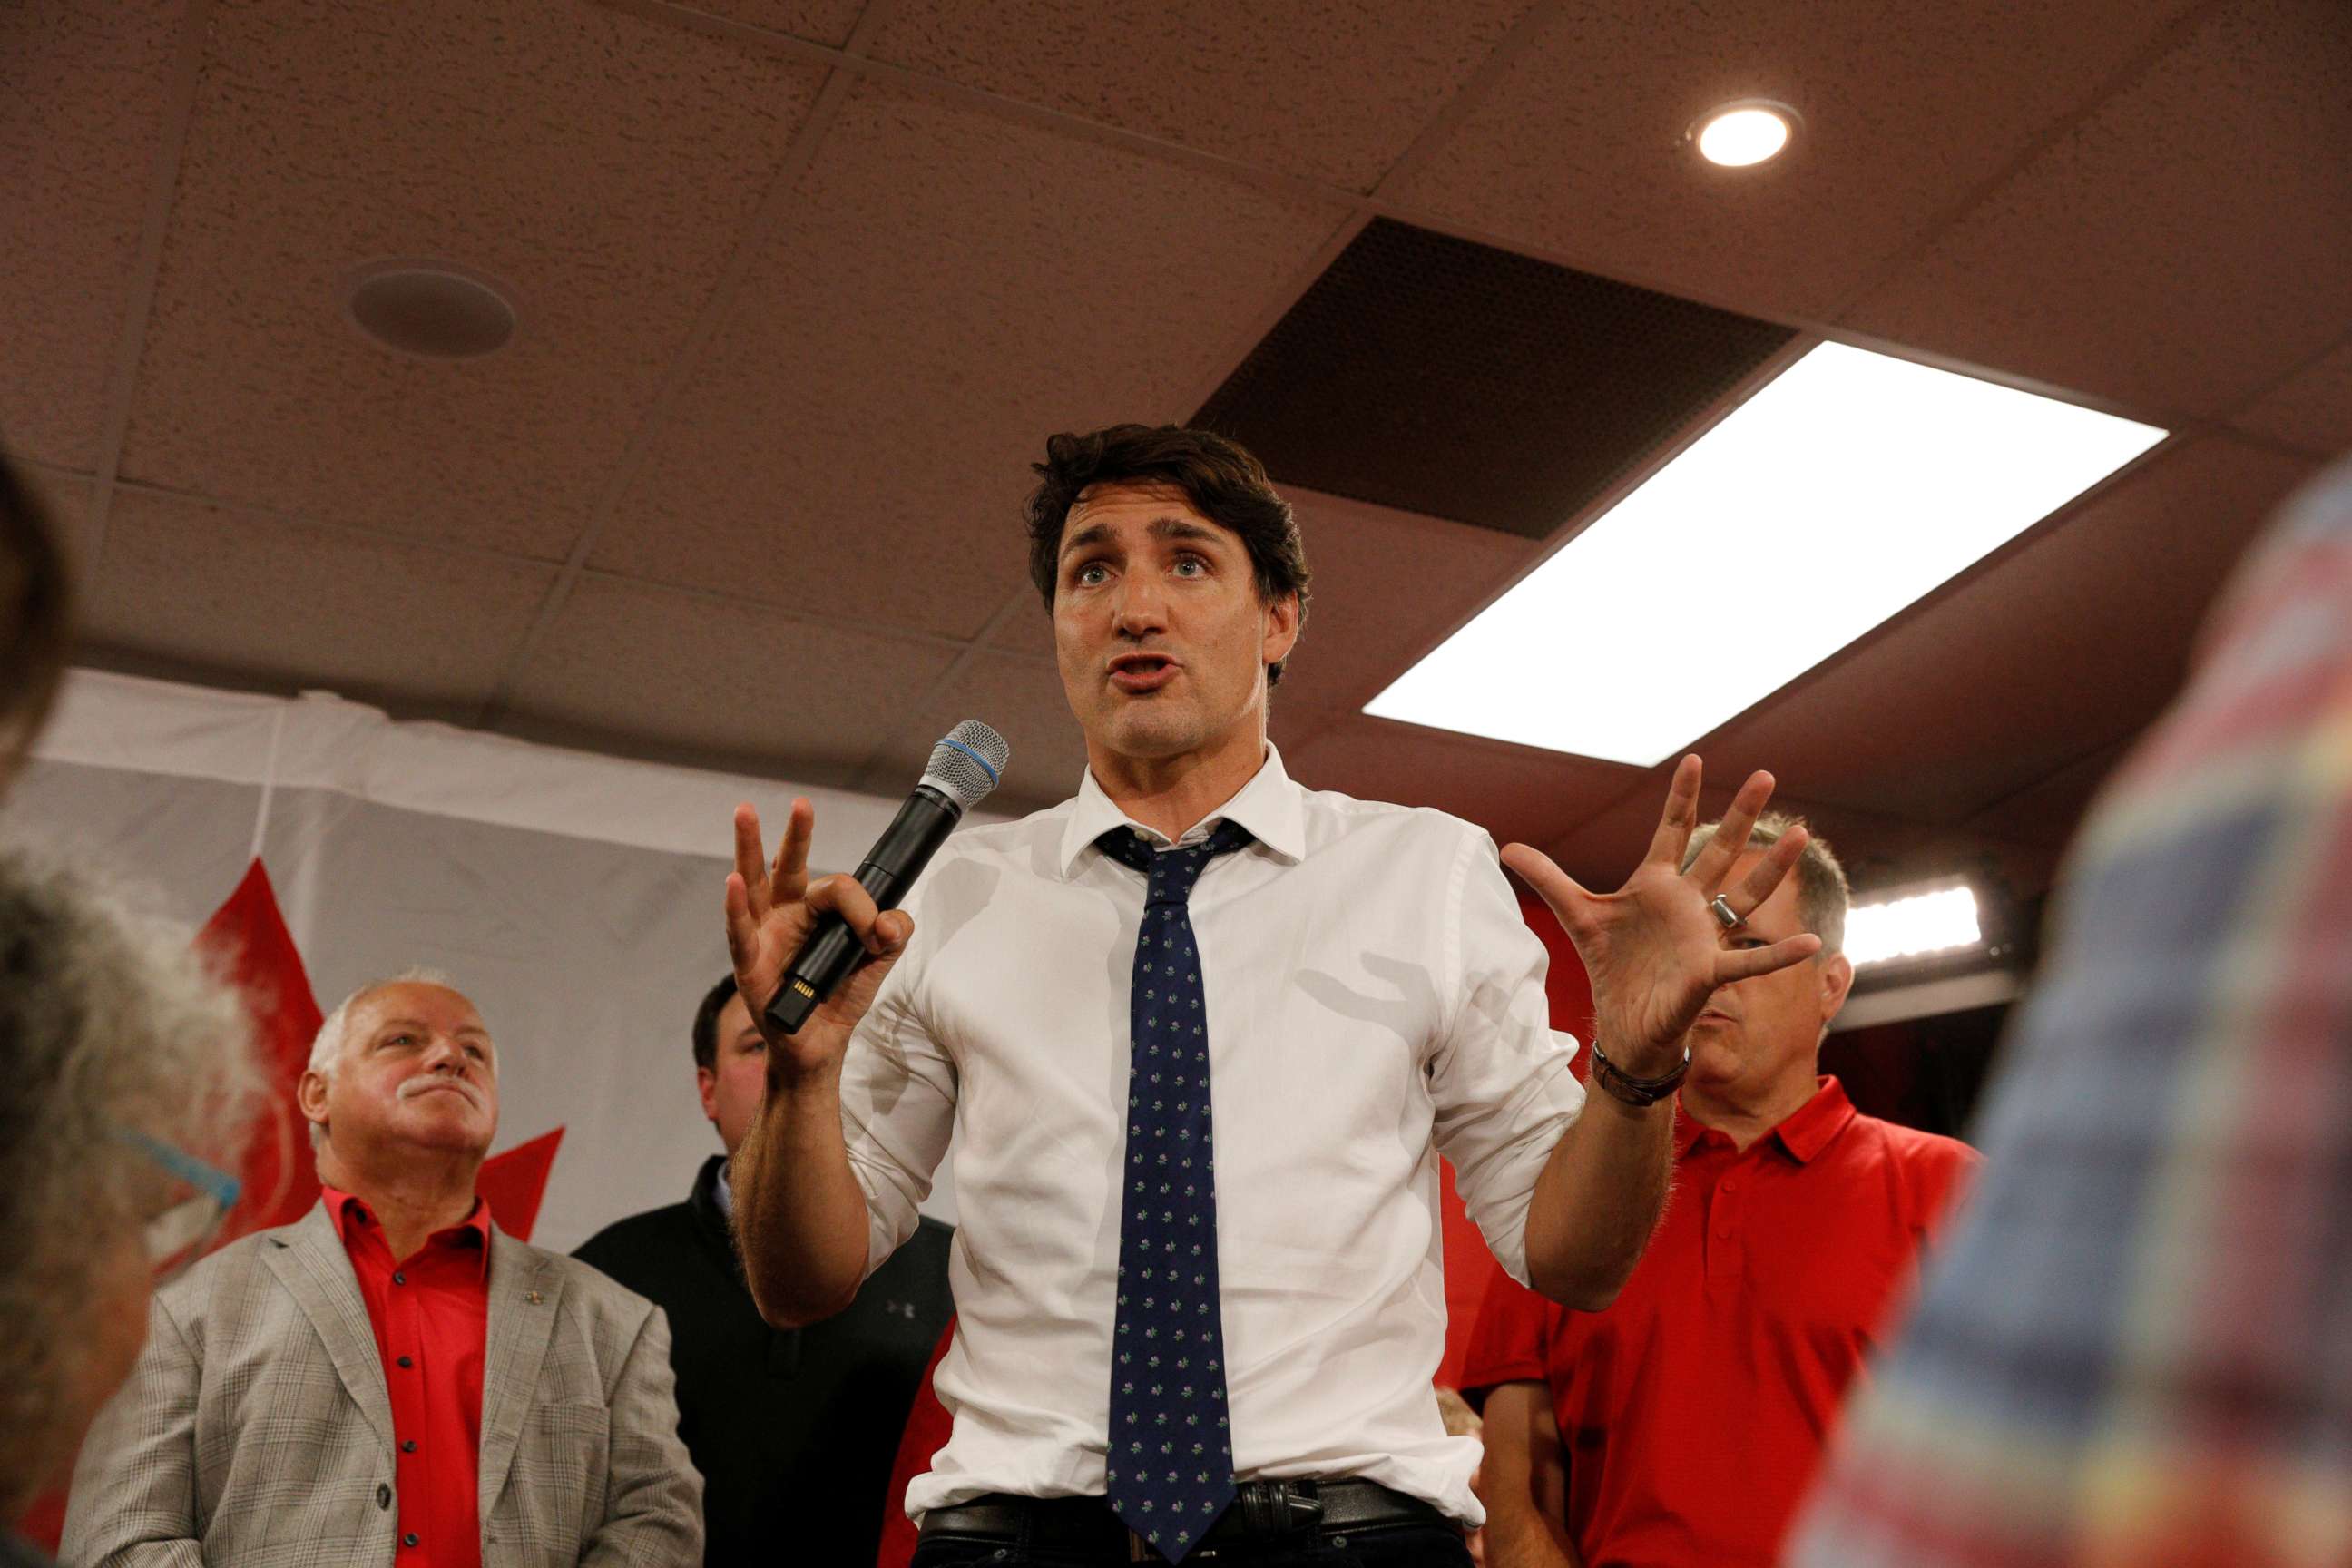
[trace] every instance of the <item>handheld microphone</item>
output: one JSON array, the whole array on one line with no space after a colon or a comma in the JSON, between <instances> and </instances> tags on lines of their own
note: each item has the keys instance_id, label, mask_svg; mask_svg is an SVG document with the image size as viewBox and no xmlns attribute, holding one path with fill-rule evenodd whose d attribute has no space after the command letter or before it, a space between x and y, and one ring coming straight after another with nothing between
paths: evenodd
<instances>
[{"instance_id":1,"label":"handheld microphone","mask_svg":"<svg viewBox=\"0 0 2352 1568\"><path fill-rule=\"evenodd\" d=\"M970 719L959 724L935 746L920 781L860 865L855 878L882 910L896 907L961 816L997 785L1010 756L1008 744L988 725ZM787 969L779 990L767 1005L765 1016L782 1034L795 1034L815 1008L866 954L866 950L838 914L824 915Z\"/></svg>"}]
</instances>

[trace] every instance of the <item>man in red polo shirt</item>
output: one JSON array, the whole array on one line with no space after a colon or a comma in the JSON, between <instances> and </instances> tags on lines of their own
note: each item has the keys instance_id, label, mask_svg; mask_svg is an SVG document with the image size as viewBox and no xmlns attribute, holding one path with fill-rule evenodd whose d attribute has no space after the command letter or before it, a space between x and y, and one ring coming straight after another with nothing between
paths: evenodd
<instances>
[{"instance_id":1,"label":"man in red polo shirt","mask_svg":"<svg viewBox=\"0 0 2352 1568\"><path fill-rule=\"evenodd\" d=\"M1817 1075L1817 1049L1850 989L1853 967L1841 950L1848 897L1845 876L1825 840L1814 837L1775 893L1722 939L1727 945L1760 946L1810 930L1823 941L1813 959L1717 990L1688 1035L1692 1063L1679 1096L1676 1178L1663 1223L1617 1300L1601 1312L1571 1312L1497 1278L1473 1336L1463 1384L1484 1391L1488 1560L1498 1568L1770 1564L1815 1467L1846 1388L1878 1343L1883 1320L1914 1278L1916 1247L1940 1223L1979 1158L1963 1143L1858 1114L1835 1079ZM1795 823L1776 814L1759 821L1732 880ZM1687 852L1695 857L1715 828L1696 833Z\"/></svg>"},{"instance_id":2,"label":"man in red polo shirt","mask_svg":"<svg viewBox=\"0 0 2352 1568\"><path fill-rule=\"evenodd\" d=\"M298 1094L312 1127L323 1198L304 1220L230 1244L156 1294L139 1367L86 1442L76 1473L61 1555L68 1565L172 1556L173 1561L432 1568L531 1563L677 1564L700 1561L699 1481L678 1438L667 1324L657 1309L586 1266L503 1236L474 1188L498 1122L498 1054L481 1018L466 996L436 978L414 973L358 990L325 1020Z\"/></svg>"}]
</instances>

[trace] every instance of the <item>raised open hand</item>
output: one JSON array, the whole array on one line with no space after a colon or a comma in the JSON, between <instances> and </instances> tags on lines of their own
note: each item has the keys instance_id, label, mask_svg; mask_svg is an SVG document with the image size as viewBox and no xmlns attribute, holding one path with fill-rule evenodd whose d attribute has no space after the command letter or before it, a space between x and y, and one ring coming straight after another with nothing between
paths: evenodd
<instances>
[{"instance_id":1,"label":"raised open hand","mask_svg":"<svg viewBox=\"0 0 2352 1568\"><path fill-rule=\"evenodd\" d=\"M837 1065L848 1039L913 931L912 918L901 910L879 911L866 889L845 874L809 880L806 861L814 830L814 808L805 798L795 799L772 867L764 858L759 815L750 805L738 805L734 816L735 868L727 879L725 900L727 935L739 990L769 1047L770 1081L780 1073L804 1073ZM792 960L825 914L839 914L870 954L817 1006L797 1033L783 1035L768 1021L765 1011Z\"/></svg>"},{"instance_id":2,"label":"raised open hand","mask_svg":"<svg viewBox=\"0 0 2352 1568\"><path fill-rule=\"evenodd\" d=\"M1559 869L1545 854L1520 843L1503 850L1503 862L1534 887L1566 930L1587 970L1595 1001L1595 1038L1625 1072L1641 1077L1663 1076L1681 1058L1681 1040L1717 987L1799 963L1820 949L1820 939L1808 931L1760 948L1727 948L1721 942L1726 928L1709 906L1719 892L1734 915L1744 920L1772 893L1803 849L1808 835L1798 826L1778 839L1734 889L1723 887L1773 788L1771 774L1758 771L1744 783L1718 828L1685 873L1680 865L1697 821L1702 770L1699 758L1690 754L1679 763L1650 850L1623 887L1613 894L1593 895Z\"/></svg>"}]
</instances>

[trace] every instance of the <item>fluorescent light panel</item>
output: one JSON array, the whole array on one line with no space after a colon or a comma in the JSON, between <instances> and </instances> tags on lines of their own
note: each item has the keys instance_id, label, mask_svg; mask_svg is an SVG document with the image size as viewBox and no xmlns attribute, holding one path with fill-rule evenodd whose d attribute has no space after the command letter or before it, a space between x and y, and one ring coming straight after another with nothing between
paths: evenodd
<instances>
[{"instance_id":1,"label":"fluorescent light panel","mask_svg":"<svg viewBox=\"0 0 2352 1568\"><path fill-rule=\"evenodd\" d=\"M1854 905L1848 912L1843 950L1854 966L1976 945L1982 941L1977 900L1970 888L1960 886L1875 903Z\"/></svg>"},{"instance_id":2,"label":"fluorescent light panel","mask_svg":"<svg viewBox=\"0 0 2352 1568\"><path fill-rule=\"evenodd\" d=\"M1843 345L1823 342L1803 356L1367 705L1370 715L1642 766L1662 763L1913 603L2162 439L2167 432L2073 405Z\"/></svg>"}]
</instances>

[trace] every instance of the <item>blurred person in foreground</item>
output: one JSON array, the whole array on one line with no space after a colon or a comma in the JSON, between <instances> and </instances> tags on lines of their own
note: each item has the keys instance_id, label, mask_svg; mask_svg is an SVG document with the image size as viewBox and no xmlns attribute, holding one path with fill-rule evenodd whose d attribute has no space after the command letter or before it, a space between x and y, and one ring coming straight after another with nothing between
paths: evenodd
<instances>
[{"instance_id":1,"label":"blurred person in foreground","mask_svg":"<svg viewBox=\"0 0 2352 1568\"><path fill-rule=\"evenodd\" d=\"M2210 618L2193 679L2106 786L2072 853L2041 978L2011 1036L1980 1127L1991 1168L1872 1388L1858 1404L1790 1545L1790 1560L1809 1568L2186 1565L2271 1568L2352 1563L2352 465L2340 465L2294 501L2234 575Z\"/></svg>"},{"instance_id":2,"label":"blurred person in foreground","mask_svg":"<svg viewBox=\"0 0 2352 1568\"><path fill-rule=\"evenodd\" d=\"M205 971L184 929L138 918L71 877L12 856L0 857L0 1564L44 1561L8 1528L56 1481L99 1410L131 1372L148 1331L150 1290L204 1247L236 1196L236 1168L258 1092L247 1019L237 997Z\"/></svg>"},{"instance_id":3,"label":"blurred person in foreground","mask_svg":"<svg viewBox=\"0 0 2352 1568\"><path fill-rule=\"evenodd\" d=\"M64 668L69 645L70 592L63 558L51 526L4 458L0 460L0 792L13 779L48 711Z\"/></svg>"},{"instance_id":4,"label":"blurred person in foreground","mask_svg":"<svg viewBox=\"0 0 2352 1568\"><path fill-rule=\"evenodd\" d=\"M772 866L751 808L739 807L726 921L739 982L768 1040L768 1092L736 1163L737 1226L753 1289L771 1321L808 1322L842 1310L909 1233L954 1134L956 1336L934 1379L954 1429L907 1504L922 1516L919 1568L1182 1561L1199 1551L1264 1564L1459 1565L1482 1511L1468 1485L1478 1447L1444 1432L1432 1384L1445 1343L1437 1156L1452 1160L1468 1213L1514 1277L1586 1307L1615 1295L1654 1227L1671 1164L1671 1089L1687 1066L1684 1036L1716 986L1803 962L1817 938L1727 951L1716 938L1769 897L1802 844L1799 829L1735 880L1729 868L1772 785L1759 772L1734 795L1727 830L1682 868L1703 783L1696 756L1677 764L1650 849L1620 892L1593 895L1539 854L1444 814L1307 790L1289 778L1266 733L1269 692L1297 647L1308 577L1297 519L1252 456L1213 432L1129 426L1050 438L1027 512L1030 562L1089 763L1073 797L1017 822L965 826L946 842L906 911L881 912L853 879L807 877L812 812L797 801ZM1578 1045L1549 1028L1546 952L1502 871L1502 856L1544 896L1583 956L1598 1016L1590 1097L1570 1069ZM873 956L789 1036L766 1019L790 958L824 912L838 913Z\"/></svg>"},{"instance_id":5,"label":"blurred person in foreground","mask_svg":"<svg viewBox=\"0 0 2352 1568\"><path fill-rule=\"evenodd\" d=\"M1769 1566L1811 1478L1846 1390L1878 1348L1883 1321L1916 1282L1915 1259L1979 1162L1965 1143L1858 1113L1836 1079L1819 1074L1818 1049L1848 995L1853 971L1842 948L1850 889L1828 841L1812 837L1775 894L1719 939L1727 949L1769 944L1804 930L1821 937L1821 950L1805 963L1717 990L1692 1028L1692 1068L1678 1095L1676 1175L1664 1221L1619 1299L1600 1312L1568 1312L1499 1278L1489 1290L1465 1363L1464 1386L1486 1393L1486 1499L1493 1561L1508 1568ZM1733 873L1800 825L1775 814L1759 821ZM1692 856L1716 835L1712 823L1693 835Z\"/></svg>"},{"instance_id":6,"label":"blurred person in foreground","mask_svg":"<svg viewBox=\"0 0 2352 1568\"><path fill-rule=\"evenodd\" d=\"M701 1550L698 1479L677 1436L667 1329L659 1310L589 1268L499 1233L474 1188L498 1119L498 1052L471 1001L436 977L416 973L361 987L325 1018L297 1094L315 1142L322 1200L304 1219L223 1247L156 1297L146 1350L131 1381L92 1429L75 1475L61 1555L68 1564L166 1562L431 1565L691 1563Z\"/></svg>"},{"instance_id":7,"label":"blurred person in foreground","mask_svg":"<svg viewBox=\"0 0 2352 1568\"><path fill-rule=\"evenodd\" d=\"M703 997L691 1023L690 1039L702 1109L724 1149L702 1163L687 1201L632 1216L602 1230L573 1254L661 1306L670 1325L681 1437L704 1478L705 1562L711 1568L773 1562L784 1541L814 1562L866 1564L875 1562L894 1455L934 1345L953 1310L946 1268L952 1228L928 1217L842 1313L800 1329L773 1329L761 1316L741 1270L729 1227L733 1206L730 1165L766 1091L766 1049L729 973Z\"/></svg>"}]
</instances>

